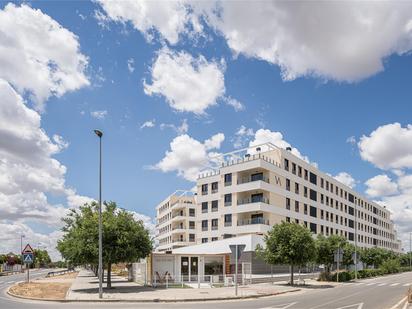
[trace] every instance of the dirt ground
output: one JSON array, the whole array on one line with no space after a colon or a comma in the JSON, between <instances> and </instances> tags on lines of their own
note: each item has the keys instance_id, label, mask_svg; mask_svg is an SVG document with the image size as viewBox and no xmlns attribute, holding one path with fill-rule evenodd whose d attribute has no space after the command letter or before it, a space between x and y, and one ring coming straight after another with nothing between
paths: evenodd
<instances>
[{"instance_id":1,"label":"dirt ground","mask_svg":"<svg viewBox=\"0 0 412 309\"><path fill-rule=\"evenodd\" d=\"M60 299L64 299L66 295L67 291L70 287L72 283L64 283L52 282L48 283L44 282L32 282L30 283L20 283L11 287L10 292L17 295L26 297L43 298Z\"/></svg>"},{"instance_id":2,"label":"dirt ground","mask_svg":"<svg viewBox=\"0 0 412 309\"><path fill-rule=\"evenodd\" d=\"M72 283L77 276L79 272L67 273L69 274L60 275L52 277L35 280L29 283L24 282L15 285L10 288L10 292L17 295L25 297L41 298L54 299L65 299L66 294Z\"/></svg>"}]
</instances>

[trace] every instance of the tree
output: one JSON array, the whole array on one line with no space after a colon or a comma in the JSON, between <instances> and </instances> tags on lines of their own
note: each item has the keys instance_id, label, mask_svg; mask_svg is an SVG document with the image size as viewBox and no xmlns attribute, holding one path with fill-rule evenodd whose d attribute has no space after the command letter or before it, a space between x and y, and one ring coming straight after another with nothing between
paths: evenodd
<instances>
[{"instance_id":1,"label":"tree","mask_svg":"<svg viewBox=\"0 0 412 309\"><path fill-rule=\"evenodd\" d=\"M138 260L147 256L152 251L152 241L150 238L148 230L145 229L142 221L135 220L132 214L123 209L119 209L114 202L105 202L102 215L103 227L103 262L107 269L107 287L111 288L111 270L112 264L121 262L130 263ZM76 265L88 264L97 265L98 261L98 204L94 202L81 206L78 211L72 210L67 217L63 219L65 225L63 229L64 235L62 239L58 241L58 249L66 261Z\"/></svg>"},{"instance_id":2,"label":"tree","mask_svg":"<svg viewBox=\"0 0 412 309\"><path fill-rule=\"evenodd\" d=\"M272 228L265 237L265 247L258 246L257 251L258 256L262 257L268 264L286 264L290 265L290 279L291 285L295 284L293 275L294 271L294 266L303 266L314 259L315 255L315 243L311 233L309 230L301 225L294 223L282 222L281 224L275 225Z\"/></svg>"},{"instance_id":3,"label":"tree","mask_svg":"<svg viewBox=\"0 0 412 309\"><path fill-rule=\"evenodd\" d=\"M328 237L322 236L324 235L319 234L316 241L316 262L320 264L324 264L326 273L330 273L331 268L334 263L334 255L335 251L339 248L344 248L348 241L342 236L336 235L332 235Z\"/></svg>"},{"instance_id":4,"label":"tree","mask_svg":"<svg viewBox=\"0 0 412 309\"><path fill-rule=\"evenodd\" d=\"M373 247L371 248L364 248L361 252L361 259L363 263L365 263L367 267L370 266L374 266L372 267L378 268L382 263L389 255L384 251L387 251L381 248Z\"/></svg>"},{"instance_id":5,"label":"tree","mask_svg":"<svg viewBox=\"0 0 412 309\"><path fill-rule=\"evenodd\" d=\"M47 251L48 250L34 249L34 259L33 264L37 266L38 267L44 267L49 265L50 262L51 264L51 259Z\"/></svg>"},{"instance_id":6,"label":"tree","mask_svg":"<svg viewBox=\"0 0 412 309\"><path fill-rule=\"evenodd\" d=\"M355 247L354 245L347 242L343 245L343 258L342 265L346 266L344 267L349 267L349 266L354 264L353 256L355 252Z\"/></svg>"}]
</instances>

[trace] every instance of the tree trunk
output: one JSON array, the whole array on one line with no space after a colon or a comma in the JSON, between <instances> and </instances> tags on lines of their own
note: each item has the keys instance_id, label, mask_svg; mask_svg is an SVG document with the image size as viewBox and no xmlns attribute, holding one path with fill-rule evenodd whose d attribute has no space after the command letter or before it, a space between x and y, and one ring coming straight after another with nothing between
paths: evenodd
<instances>
[{"instance_id":1,"label":"tree trunk","mask_svg":"<svg viewBox=\"0 0 412 309\"><path fill-rule=\"evenodd\" d=\"M291 273L290 281L292 286L294 285L294 266L293 263L290 267Z\"/></svg>"},{"instance_id":2,"label":"tree trunk","mask_svg":"<svg viewBox=\"0 0 412 309\"><path fill-rule=\"evenodd\" d=\"M109 261L108 265L107 274L107 288L111 288L111 267L112 265Z\"/></svg>"}]
</instances>

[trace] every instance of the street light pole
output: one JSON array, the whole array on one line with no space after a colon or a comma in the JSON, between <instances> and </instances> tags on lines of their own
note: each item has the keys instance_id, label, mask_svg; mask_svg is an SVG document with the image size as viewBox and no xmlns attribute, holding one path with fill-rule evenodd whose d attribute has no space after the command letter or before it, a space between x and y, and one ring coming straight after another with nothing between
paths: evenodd
<instances>
[{"instance_id":1,"label":"street light pole","mask_svg":"<svg viewBox=\"0 0 412 309\"><path fill-rule=\"evenodd\" d=\"M412 271L412 232L410 232L410 245L409 260L410 268Z\"/></svg>"},{"instance_id":2,"label":"street light pole","mask_svg":"<svg viewBox=\"0 0 412 309\"><path fill-rule=\"evenodd\" d=\"M26 236L23 234L22 233L20 238L21 242L21 248L20 252L21 262L21 271L23 271L23 254L22 250L23 252L22 243L22 239Z\"/></svg>"},{"instance_id":3,"label":"street light pole","mask_svg":"<svg viewBox=\"0 0 412 309\"><path fill-rule=\"evenodd\" d=\"M355 255L354 259L355 267L355 278L354 278L356 281L358 276L357 271L358 273L357 268L358 264L357 249L358 238L357 227L358 229L357 217L358 213L357 212L357 202L360 200L355 199L355 234Z\"/></svg>"},{"instance_id":4,"label":"street light pole","mask_svg":"<svg viewBox=\"0 0 412 309\"><path fill-rule=\"evenodd\" d=\"M98 130L94 130L95 134L99 137L99 253L98 260L99 290L99 298L101 299L103 295L103 290L102 286L103 278L103 272L102 249L102 191L102 138L103 134L102 131Z\"/></svg>"}]
</instances>

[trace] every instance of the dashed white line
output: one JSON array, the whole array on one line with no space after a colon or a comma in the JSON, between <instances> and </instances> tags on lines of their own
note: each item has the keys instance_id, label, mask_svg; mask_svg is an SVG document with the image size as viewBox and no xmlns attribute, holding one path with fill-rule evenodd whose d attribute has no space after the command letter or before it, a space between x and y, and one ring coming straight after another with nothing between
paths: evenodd
<instances>
[{"instance_id":1,"label":"dashed white line","mask_svg":"<svg viewBox=\"0 0 412 309\"><path fill-rule=\"evenodd\" d=\"M411 283L407 283L402 286L406 287L410 285L410 284Z\"/></svg>"},{"instance_id":2,"label":"dashed white line","mask_svg":"<svg viewBox=\"0 0 412 309\"><path fill-rule=\"evenodd\" d=\"M398 283L394 283L389 286L396 286L400 284Z\"/></svg>"},{"instance_id":3,"label":"dashed white line","mask_svg":"<svg viewBox=\"0 0 412 309\"><path fill-rule=\"evenodd\" d=\"M388 283L381 283L376 286L383 286L387 284Z\"/></svg>"},{"instance_id":4,"label":"dashed white line","mask_svg":"<svg viewBox=\"0 0 412 309\"><path fill-rule=\"evenodd\" d=\"M376 282L374 282L366 284L366 286L370 286L376 284Z\"/></svg>"}]
</instances>

